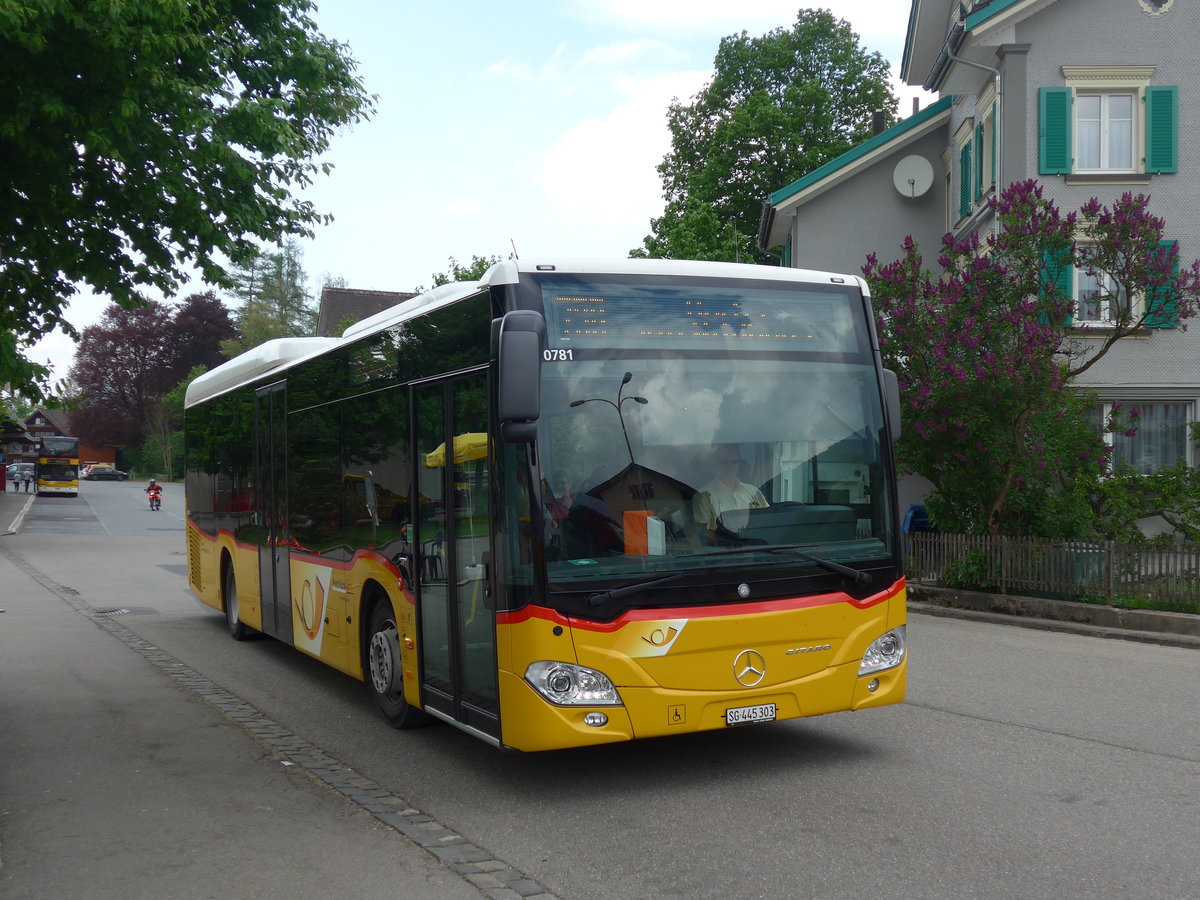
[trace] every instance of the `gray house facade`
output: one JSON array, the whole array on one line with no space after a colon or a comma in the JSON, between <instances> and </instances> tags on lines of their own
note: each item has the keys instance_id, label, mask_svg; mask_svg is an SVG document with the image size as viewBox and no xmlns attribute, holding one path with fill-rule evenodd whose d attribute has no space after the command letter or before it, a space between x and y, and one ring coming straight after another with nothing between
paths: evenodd
<instances>
[{"instance_id":1,"label":"gray house facade","mask_svg":"<svg viewBox=\"0 0 1200 900\"><path fill-rule=\"evenodd\" d=\"M1200 4L1169 0L912 0L901 74L906 83L938 93L938 101L769 197L760 240L766 246L783 246L785 265L858 273L870 251L886 262L899 257L904 236L913 235L932 266L946 232L962 235L995 227L986 203L999 186L1034 177L1063 212L1077 210L1093 196L1108 204L1127 192L1149 195L1151 212L1167 221L1167 237L1176 242L1185 265L1200 256L1200 59ZM1188 424L1200 418L1200 326L1186 329L1164 322L1122 341L1078 380L1098 393L1102 411L1117 401L1142 411L1137 437L1114 436L1116 455L1144 473L1175 462L1200 463L1188 439ZM1094 345L1111 318L1093 277L1075 270L1068 285L1076 304L1072 340ZM1145 298L1133 297L1134 311Z\"/></svg>"}]
</instances>

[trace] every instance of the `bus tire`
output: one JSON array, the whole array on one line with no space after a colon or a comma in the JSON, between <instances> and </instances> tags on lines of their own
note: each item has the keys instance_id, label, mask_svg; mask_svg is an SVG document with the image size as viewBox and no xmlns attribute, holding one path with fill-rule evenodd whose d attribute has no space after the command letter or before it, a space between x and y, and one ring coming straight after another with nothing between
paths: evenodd
<instances>
[{"instance_id":1,"label":"bus tire","mask_svg":"<svg viewBox=\"0 0 1200 900\"><path fill-rule=\"evenodd\" d=\"M409 729L429 725L433 719L426 713L408 704L404 697L403 668L400 652L398 630L390 603L386 598L378 598L372 607L369 623L365 680L381 716L389 726L399 729Z\"/></svg>"},{"instance_id":2,"label":"bus tire","mask_svg":"<svg viewBox=\"0 0 1200 900\"><path fill-rule=\"evenodd\" d=\"M234 568L230 560L225 568L223 598L227 627L232 638L237 641L245 640L249 633L249 629L239 618L239 608L237 587Z\"/></svg>"}]
</instances>

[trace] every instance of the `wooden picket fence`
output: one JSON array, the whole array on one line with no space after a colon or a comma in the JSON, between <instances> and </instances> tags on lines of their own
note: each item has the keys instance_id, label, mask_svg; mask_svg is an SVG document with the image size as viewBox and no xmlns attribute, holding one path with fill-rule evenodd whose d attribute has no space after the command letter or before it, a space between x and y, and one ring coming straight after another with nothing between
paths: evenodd
<instances>
[{"instance_id":1,"label":"wooden picket fence","mask_svg":"<svg viewBox=\"0 0 1200 900\"><path fill-rule=\"evenodd\" d=\"M905 571L910 582L1031 596L1040 596L1103 603L1114 606L1200 612L1200 545L1177 545L1167 548L1110 542L1060 541L1031 538L979 536L932 533L905 534Z\"/></svg>"}]
</instances>

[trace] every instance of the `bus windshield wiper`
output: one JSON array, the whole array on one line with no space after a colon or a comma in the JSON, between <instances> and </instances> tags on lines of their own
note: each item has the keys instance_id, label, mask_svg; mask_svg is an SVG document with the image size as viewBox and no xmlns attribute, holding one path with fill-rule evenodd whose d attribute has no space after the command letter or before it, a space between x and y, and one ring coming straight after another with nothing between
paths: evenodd
<instances>
[{"instance_id":1,"label":"bus windshield wiper","mask_svg":"<svg viewBox=\"0 0 1200 900\"><path fill-rule=\"evenodd\" d=\"M598 606L602 604L622 599L650 588L678 580L688 573L677 573L665 577L639 582L617 589L593 593L588 598L589 606Z\"/></svg>"},{"instance_id":2,"label":"bus windshield wiper","mask_svg":"<svg viewBox=\"0 0 1200 900\"><path fill-rule=\"evenodd\" d=\"M736 553L761 552L774 554L783 553L791 553L831 572L847 577L856 583L867 584L873 582L873 577L868 573L804 552L802 548L808 545L746 545L740 547L724 548L708 552L688 554L678 558L716 556Z\"/></svg>"}]
</instances>

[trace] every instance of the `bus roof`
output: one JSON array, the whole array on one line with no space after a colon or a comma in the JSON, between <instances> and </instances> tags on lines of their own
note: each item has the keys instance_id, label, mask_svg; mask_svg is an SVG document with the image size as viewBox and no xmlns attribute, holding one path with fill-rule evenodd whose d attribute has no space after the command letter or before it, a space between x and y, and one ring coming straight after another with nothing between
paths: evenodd
<instances>
[{"instance_id":1,"label":"bus roof","mask_svg":"<svg viewBox=\"0 0 1200 900\"><path fill-rule=\"evenodd\" d=\"M316 355L340 343L340 339L332 337L298 337L271 340L253 348L196 378L188 387L185 397L185 407L189 407L258 378L274 370L281 369L301 359Z\"/></svg>"},{"instance_id":2,"label":"bus roof","mask_svg":"<svg viewBox=\"0 0 1200 900\"><path fill-rule=\"evenodd\" d=\"M810 284L853 283L866 295L870 295L867 284L861 276L786 267L720 262L662 259L530 259L497 262L477 281L443 284L362 320L346 329L342 337L302 337L275 339L253 348L195 379L186 390L185 407L189 407L328 351L334 347L386 329L407 320L420 313L455 302L486 287L517 283L524 274L547 273L593 275L644 275L677 277L742 278Z\"/></svg>"},{"instance_id":3,"label":"bus roof","mask_svg":"<svg viewBox=\"0 0 1200 900\"><path fill-rule=\"evenodd\" d=\"M809 284L854 283L865 293L869 291L862 276L780 266L769 266L753 264L689 260L628 258L606 259L545 259L531 258L497 263L481 278L481 283L489 285L516 282L520 274L546 272L600 275L647 275L685 277L701 277L750 278L763 280L796 282Z\"/></svg>"}]
</instances>

